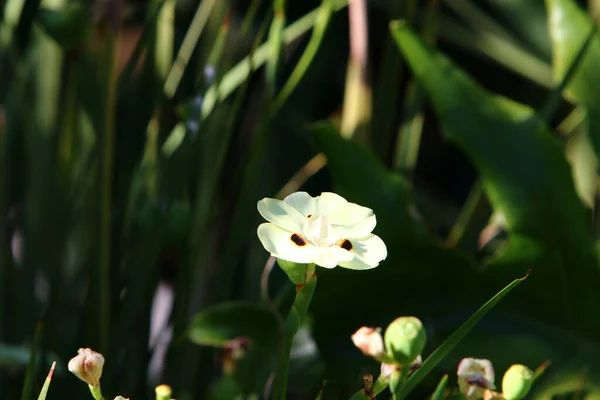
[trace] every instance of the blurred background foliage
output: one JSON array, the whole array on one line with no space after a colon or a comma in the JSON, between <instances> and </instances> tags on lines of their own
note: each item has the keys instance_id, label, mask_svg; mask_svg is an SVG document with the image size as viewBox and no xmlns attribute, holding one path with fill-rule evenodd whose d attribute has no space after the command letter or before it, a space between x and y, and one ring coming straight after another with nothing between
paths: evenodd
<instances>
[{"instance_id":1,"label":"blurred background foliage","mask_svg":"<svg viewBox=\"0 0 600 400\"><path fill-rule=\"evenodd\" d=\"M361 387L364 373L378 374L378 366L353 347L349 336L362 325L385 326L399 315L417 315L427 327L429 353L482 304L512 280L532 271L527 281L505 298L411 395L425 399L445 372L452 376L462 356L492 359L499 375L513 362L535 367L549 359L552 363L530 398L593 398L600 395L600 272L598 258L598 156L600 152L600 40L595 24L600 2L567 0L403 0L341 0L270 1L250 0L2 0L0 12L0 397L26 399L39 392L51 360L59 361L48 398L85 398L87 389L66 372L66 364L79 347L90 347L105 354L104 393L147 399L158 382L172 385L177 399L232 398L237 393L268 393L277 347L280 315L286 313L295 290L258 242L256 202L263 197L282 197L294 191L333 191L375 211L379 222L374 232L386 241L390 256L379 268L364 272L318 269L319 281L306 329L300 331L293 351L289 398L315 398L325 380L324 398L347 398ZM230 377L223 374L223 343L240 335L251 337L254 346Z\"/></svg>"}]
</instances>

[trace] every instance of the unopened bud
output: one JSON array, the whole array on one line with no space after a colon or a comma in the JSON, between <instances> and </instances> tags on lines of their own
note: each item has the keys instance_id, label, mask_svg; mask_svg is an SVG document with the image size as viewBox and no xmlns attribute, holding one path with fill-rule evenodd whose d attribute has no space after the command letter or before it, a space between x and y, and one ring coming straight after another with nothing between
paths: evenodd
<instances>
[{"instance_id":1,"label":"unopened bud","mask_svg":"<svg viewBox=\"0 0 600 400\"><path fill-rule=\"evenodd\" d=\"M387 350L387 355L391 357L397 364L404 366L409 366L414 359L423 352L426 342L426 333L422 323L417 317L400 317L393 321L386 330L385 335L385 346Z\"/></svg>"},{"instance_id":2,"label":"unopened bud","mask_svg":"<svg viewBox=\"0 0 600 400\"><path fill-rule=\"evenodd\" d=\"M158 386L155 389L156 400L170 400L172 395L172 390L170 386L163 384Z\"/></svg>"},{"instance_id":3,"label":"unopened bud","mask_svg":"<svg viewBox=\"0 0 600 400\"><path fill-rule=\"evenodd\" d=\"M457 373L460 392L469 400L479 399L485 396L488 391L495 389L494 382L495 376L493 367L490 361L485 359L465 358L459 363Z\"/></svg>"},{"instance_id":4,"label":"unopened bud","mask_svg":"<svg viewBox=\"0 0 600 400\"><path fill-rule=\"evenodd\" d=\"M125 397L118 395L120 396L117 396L113 399L116 400L129 400L129 398L123 398Z\"/></svg>"},{"instance_id":5,"label":"unopened bud","mask_svg":"<svg viewBox=\"0 0 600 400\"><path fill-rule=\"evenodd\" d=\"M391 364L382 363L380 369L380 378L385 381L389 382L391 376L394 372L398 370L398 366Z\"/></svg>"},{"instance_id":6,"label":"unopened bud","mask_svg":"<svg viewBox=\"0 0 600 400\"><path fill-rule=\"evenodd\" d=\"M502 389L503 395L506 400L519 400L524 398L528 393L531 387L533 379L533 371L524 365L516 364L510 367L504 374L502 382Z\"/></svg>"},{"instance_id":7,"label":"unopened bud","mask_svg":"<svg viewBox=\"0 0 600 400\"><path fill-rule=\"evenodd\" d=\"M101 354L88 348L82 348L78 350L78 355L69 361L68 366L69 371L92 387L99 387L102 374L103 367L105 360Z\"/></svg>"},{"instance_id":8,"label":"unopened bud","mask_svg":"<svg viewBox=\"0 0 600 400\"><path fill-rule=\"evenodd\" d=\"M355 346L359 349L366 355L374 358L377 360L381 361L385 355L385 351L383 339L380 328L362 327L351 336L351 338Z\"/></svg>"}]
</instances>

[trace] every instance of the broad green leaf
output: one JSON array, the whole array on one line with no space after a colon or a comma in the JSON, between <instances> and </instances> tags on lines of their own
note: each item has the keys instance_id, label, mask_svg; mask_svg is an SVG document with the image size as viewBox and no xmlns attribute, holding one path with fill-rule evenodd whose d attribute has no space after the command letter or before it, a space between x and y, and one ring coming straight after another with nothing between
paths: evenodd
<instances>
[{"instance_id":1,"label":"broad green leaf","mask_svg":"<svg viewBox=\"0 0 600 400\"><path fill-rule=\"evenodd\" d=\"M575 59L579 50L586 40L594 27L593 22L587 13L579 7L574 0L546 0L553 50L553 61L554 77L557 82L561 81L567 72L571 64ZM566 90L567 95L588 107L590 111L596 111L596 115L589 115L590 129L594 145L598 152L600 141L600 116L597 111L600 111L600 76L597 72L600 59L600 33L596 32L579 67Z\"/></svg>"},{"instance_id":2,"label":"broad green leaf","mask_svg":"<svg viewBox=\"0 0 600 400\"><path fill-rule=\"evenodd\" d=\"M422 366L410 376L398 395L398 399L402 399L406 397L423 378L429 374L476 325L500 300L524 280L528 277L526 276L522 278L516 279L494 296L463 324L443 343L424 361Z\"/></svg>"},{"instance_id":3,"label":"broad green leaf","mask_svg":"<svg viewBox=\"0 0 600 400\"><path fill-rule=\"evenodd\" d=\"M280 345L281 339L279 333L277 320L274 314L264 306L246 302L233 302L220 304L202 311L195 316L188 332L188 336L194 343L208 346L223 347L227 341L240 337L247 337L251 341L242 358L236 361L236 366L231 377L242 394L247 394L262 391L269 375L275 367L275 356Z\"/></svg>"},{"instance_id":4,"label":"broad green leaf","mask_svg":"<svg viewBox=\"0 0 600 400\"><path fill-rule=\"evenodd\" d=\"M591 307L600 307L600 297L597 290L600 285L600 276L592 238L588 231L585 208L577 196L569 168L559 141L552 137L550 130L531 108L485 90L441 54L428 46L408 28L396 23L391 27L393 35L414 74L423 86L443 127L445 137L456 145L468 156L480 175L486 192L495 210L504 214L511 234L507 247L501 251L491 265L504 268L495 268L489 276L504 277L533 267L535 272L530 291L514 298L511 304L514 311L572 329L578 327L590 333L600 328L599 321L589 318L588 308L580 306L582 299Z\"/></svg>"},{"instance_id":5,"label":"broad green leaf","mask_svg":"<svg viewBox=\"0 0 600 400\"><path fill-rule=\"evenodd\" d=\"M195 316L191 324L188 334L189 338L196 344L220 347L227 341L240 337L247 337L253 341L265 344L274 344L277 340L277 320L273 313L265 307L256 304L244 302L220 304L202 311Z\"/></svg>"}]
</instances>

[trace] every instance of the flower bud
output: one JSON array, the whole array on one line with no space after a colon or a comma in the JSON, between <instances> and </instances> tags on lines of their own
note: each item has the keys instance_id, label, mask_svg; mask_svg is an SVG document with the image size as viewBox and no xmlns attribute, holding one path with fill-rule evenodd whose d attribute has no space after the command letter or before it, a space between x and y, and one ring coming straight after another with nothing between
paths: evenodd
<instances>
[{"instance_id":1,"label":"flower bud","mask_svg":"<svg viewBox=\"0 0 600 400\"><path fill-rule=\"evenodd\" d=\"M172 395L172 391L171 387L165 384L161 384L163 385L160 385L155 388L155 392L156 400L170 400Z\"/></svg>"},{"instance_id":2,"label":"flower bud","mask_svg":"<svg viewBox=\"0 0 600 400\"><path fill-rule=\"evenodd\" d=\"M351 338L355 346L361 350L366 355L372 357L379 361L381 361L385 355L385 351L383 339L380 328L362 327L351 336Z\"/></svg>"},{"instance_id":3,"label":"flower bud","mask_svg":"<svg viewBox=\"0 0 600 400\"><path fill-rule=\"evenodd\" d=\"M524 365L516 364L510 367L504 374L502 382L502 387L503 395L506 400L516 400L523 399L528 393L531 387L533 379L533 371Z\"/></svg>"},{"instance_id":4,"label":"flower bud","mask_svg":"<svg viewBox=\"0 0 600 400\"><path fill-rule=\"evenodd\" d=\"M426 333L422 323L417 317L400 317L393 321L386 330L385 335L385 346L387 350L387 355L391 357L398 365L409 366L412 361L423 351L426 343Z\"/></svg>"},{"instance_id":5,"label":"flower bud","mask_svg":"<svg viewBox=\"0 0 600 400\"><path fill-rule=\"evenodd\" d=\"M92 387L99 387L102 374L103 367L105 360L101 354L88 348L80 348L78 351L78 355L69 361L68 366L69 371Z\"/></svg>"},{"instance_id":6,"label":"flower bud","mask_svg":"<svg viewBox=\"0 0 600 400\"><path fill-rule=\"evenodd\" d=\"M398 370L398 366L390 364L382 363L380 367L380 378L386 382L389 382L391 376L394 372Z\"/></svg>"},{"instance_id":7,"label":"flower bud","mask_svg":"<svg viewBox=\"0 0 600 400\"><path fill-rule=\"evenodd\" d=\"M487 392L495 389L494 382L495 376L493 367L490 361L485 359L465 358L459 363L457 373L460 392L469 400L479 399L486 396Z\"/></svg>"},{"instance_id":8,"label":"flower bud","mask_svg":"<svg viewBox=\"0 0 600 400\"><path fill-rule=\"evenodd\" d=\"M118 395L120 396L117 396L113 399L116 400L129 400L129 398L123 398L125 397Z\"/></svg>"}]
</instances>

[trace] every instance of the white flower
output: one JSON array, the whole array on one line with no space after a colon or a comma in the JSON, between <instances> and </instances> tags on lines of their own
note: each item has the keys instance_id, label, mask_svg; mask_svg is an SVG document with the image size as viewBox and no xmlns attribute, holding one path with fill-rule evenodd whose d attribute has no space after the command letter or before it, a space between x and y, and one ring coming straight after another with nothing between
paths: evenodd
<instances>
[{"instance_id":1,"label":"white flower","mask_svg":"<svg viewBox=\"0 0 600 400\"><path fill-rule=\"evenodd\" d=\"M374 268L387 257L387 249L383 241L377 236L371 233L376 224L376 218L372 210L347 201L335 193L325 192L314 198L305 192L296 192L281 200L266 198L258 201L258 211L269 223L263 223L258 228L258 237L265 248L274 257L297 263L312 263L327 268L341 267L358 270L364 270Z\"/></svg>"},{"instance_id":2,"label":"white flower","mask_svg":"<svg viewBox=\"0 0 600 400\"><path fill-rule=\"evenodd\" d=\"M459 389L464 396L469 400L479 399L484 397L485 393L495 389L494 382L495 376L493 367L490 361L485 359L465 358L459 363L457 372Z\"/></svg>"}]
</instances>

